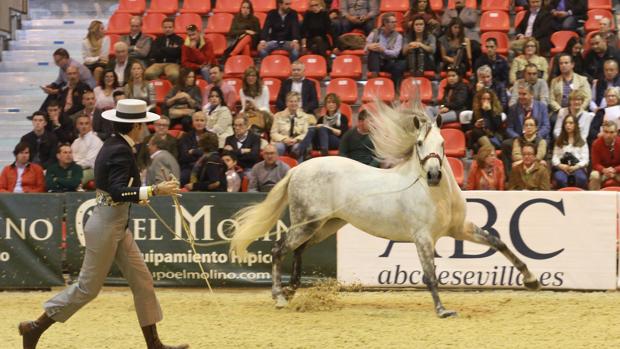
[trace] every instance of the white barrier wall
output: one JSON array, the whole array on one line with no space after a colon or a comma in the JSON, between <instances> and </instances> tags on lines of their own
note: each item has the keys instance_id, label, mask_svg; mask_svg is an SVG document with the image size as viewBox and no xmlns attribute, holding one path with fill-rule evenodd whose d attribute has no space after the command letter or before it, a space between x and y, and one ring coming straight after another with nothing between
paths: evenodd
<instances>
[{"instance_id":1,"label":"white barrier wall","mask_svg":"<svg viewBox=\"0 0 620 349\"><path fill-rule=\"evenodd\" d=\"M544 288L555 289L615 289L618 282L616 270L617 218L618 206L616 192L511 192L509 196L504 192L464 191L467 202L467 219L499 236L537 275ZM422 271L414 245L409 243L395 243L363 233L351 225L347 225L338 232L338 280L344 283L360 283L365 286L389 287L422 286ZM448 287L482 287L503 288L520 287L522 280L520 273L499 253L474 243L456 241L451 238L442 238L437 242L436 273L441 286Z\"/></svg>"}]
</instances>

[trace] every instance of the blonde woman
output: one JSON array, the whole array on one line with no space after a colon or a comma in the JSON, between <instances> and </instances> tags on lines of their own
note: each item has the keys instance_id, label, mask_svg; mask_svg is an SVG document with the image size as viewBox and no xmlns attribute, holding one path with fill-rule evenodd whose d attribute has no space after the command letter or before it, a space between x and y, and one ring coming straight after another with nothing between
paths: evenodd
<instances>
[{"instance_id":1,"label":"blonde woman","mask_svg":"<svg viewBox=\"0 0 620 349\"><path fill-rule=\"evenodd\" d=\"M126 98L133 99L140 99L145 101L147 105L151 105L155 103L155 91L152 83L145 80L145 69L141 62L135 61L131 64L130 75L128 81L124 88Z\"/></svg>"},{"instance_id":2,"label":"blonde woman","mask_svg":"<svg viewBox=\"0 0 620 349\"><path fill-rule=\"evenodd\" d=\"M104 70L109 60L109 51L110 43L109 38L105 36L105 29L103 23L97 20L95 20L90 23L87 35L82 42L82 54L84 65L90 69L96 82L99 83L101 79Z\"/></svg>"},{"instance_id":3,"label":"blonde woman","mask_svg":"<svg viewBox=\"0 0 620 349\"><path fill-rule=\"evenodd\" d=\"M539 44L537 40L533 38L527 38L524 43L523 54L518 56L513 60L509 74L509 78L510 84L514 84L516 80L523 77L523 71L528 64L531 63L537 66L541 79L548 80L548 63L546 58L539 55Z\"/></svg>"}]
</instances>

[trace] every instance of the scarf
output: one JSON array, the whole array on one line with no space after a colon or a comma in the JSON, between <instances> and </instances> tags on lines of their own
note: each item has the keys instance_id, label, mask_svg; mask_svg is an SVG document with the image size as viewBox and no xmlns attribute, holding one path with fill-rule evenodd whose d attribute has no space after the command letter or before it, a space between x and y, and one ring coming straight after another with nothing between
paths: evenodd
<instances>
[{"instance_id":1,"label":"scarf","mask_svg":"<svg viewBox=\"0 0 620 349\"><path fill-rule=\"evenodd\" d=\"M324 119L324 124L328 126L336 128L340 128L341 122L341 113L338 111L331 116L329 114L325 114Z\"/></svg>"}]
</instances>

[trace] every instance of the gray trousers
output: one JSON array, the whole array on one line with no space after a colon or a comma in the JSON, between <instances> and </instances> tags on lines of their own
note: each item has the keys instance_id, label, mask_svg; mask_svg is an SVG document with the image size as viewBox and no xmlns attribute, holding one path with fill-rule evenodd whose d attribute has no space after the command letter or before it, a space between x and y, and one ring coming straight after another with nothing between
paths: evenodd
<instances>
[{"instance_id":1,"label":"gray trousers","mask_svg":"<svg viewBox=\"0 0 620 349\"><path fill-rule=\"evenodd\" d=\"M128 282L132 292L137 315L141 327L154 324L162 320L162 312L154 291L153 279L127 226L130 204L126 203L113 207L97 205L94 210L84 229L86 250L78 280L43 305L47 315L57 322L64 322L80 309L97 296L103 285L113 262L115 262Z\"/></svg>"}]
</instances>

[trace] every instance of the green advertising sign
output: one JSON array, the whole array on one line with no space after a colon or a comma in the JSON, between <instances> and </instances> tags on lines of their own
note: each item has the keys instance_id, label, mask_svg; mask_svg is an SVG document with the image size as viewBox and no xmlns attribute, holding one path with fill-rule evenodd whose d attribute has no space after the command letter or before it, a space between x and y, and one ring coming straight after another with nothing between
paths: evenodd
<instances>
[{"instance_id":1,"label":"green advertising sign","mask_svg":"<svg viewBox=\"0 0 620 349\"><path fill-rule=\"evenodd\" d=\"M48 194L0 194L0 288L47 288L64 284L61 268L61 227L63 203L62 195Z\"/></svg>"},{"instance_id":2,"label":"green advertising sign","mask_svg":"<svg viewBox=\"0 0 620 349\"><path fill-rule=\"evenodd\" d=\"M231 193L184 193L181 199L181 213L176 209L170 197L153 197L150 204L166 223L162 223L148 207L135 204L132 208L129 226L157 285L162 286L206 286L204 274L212 285L219 286L271 285L271 249L274 241L287 230L288 218L283 218L272 231L273 235L263 238L251 245L249 257L242 260L236 256L229 254L228 230L234 222L231 217L240 209L264 199L265 194ZM65 194L67 214L67 265L71 273L77 275L82 261L84 241L83 234L83 227L95 205L93 193L72 193ZM336 238L332 237L313 248L309 248L303 255L304 273L306 279L316 277L336 277ZM183 216L196 240L196 253L187 241L188 237L182 226L181 214ZM121 276L118 271L112 270L108 283L125 282L116 278ZM290 257L285 272L290 273ZM167 230L166 225L172 228L173 233ZM201 273L200 265L206 274Z\"/></svg>"}]
</instances>

